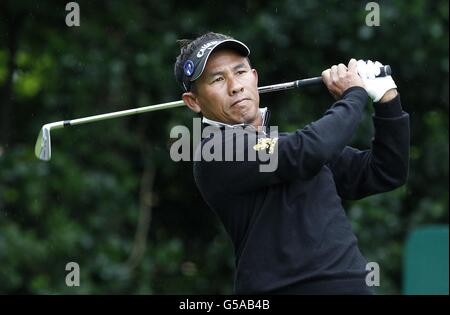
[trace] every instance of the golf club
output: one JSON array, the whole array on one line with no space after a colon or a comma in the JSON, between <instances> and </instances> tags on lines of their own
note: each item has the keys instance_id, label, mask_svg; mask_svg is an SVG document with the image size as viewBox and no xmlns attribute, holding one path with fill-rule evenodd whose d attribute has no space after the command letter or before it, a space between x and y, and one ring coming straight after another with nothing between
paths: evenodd
<instances>
[{"instance_id":1,"label":"golf club","mask_svg":"<svg viewBox=\"0 0 450 315\"><path fill-rule=\"evenodd\" d=\"M70 120L54 122L43 125L38 136L35 147L35 154L38 159L45 161L49 161L51 158L51 131L55 129L60 129L66 127L71 126L115 118L161 110L183 106L185 102L181 101L176 101L143 107L120 111L92 116ZM315 77L313 78L303 79L285 83L259 87L258 90L259 94L302 87L305 86L322 84L322 77ZM379 77L384 76L391 75L391 69L389 65L381 66Z\"/></svg>"}]
</instances>

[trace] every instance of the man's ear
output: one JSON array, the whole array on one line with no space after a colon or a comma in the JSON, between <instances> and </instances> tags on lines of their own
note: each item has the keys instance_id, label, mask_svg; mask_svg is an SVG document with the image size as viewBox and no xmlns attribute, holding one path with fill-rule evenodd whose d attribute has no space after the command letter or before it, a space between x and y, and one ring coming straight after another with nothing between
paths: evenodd
<instances>
[{"instance_id":1,"label":"man's ear","mask_svg":"<svg viewBox=\"0 0 450 315\"><path fill-rule=\"evenodd\" d=\"M252 69L252 72L255 77L256 81L256 85L258 86L258 74L256 69Z\"/></svg>"},{"instance_id":2,"label":"man's ear","mask_svg":"<svg viewBox=\"0 0 450 315\"><path fill-rule=\"evenodd\" d=\"M199 104L198 99L194 93L190 92L183 93L182 98L182 99L187 106L193 111L197 113L201 112L201 108Z\"/></svg>"}]
</instances>

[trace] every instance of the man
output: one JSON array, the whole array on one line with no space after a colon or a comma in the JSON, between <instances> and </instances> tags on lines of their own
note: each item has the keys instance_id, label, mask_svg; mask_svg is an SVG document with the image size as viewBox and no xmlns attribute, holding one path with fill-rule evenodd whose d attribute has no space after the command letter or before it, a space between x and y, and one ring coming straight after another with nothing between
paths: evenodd
<instances>
[{"instance_id":1,"label":"man","mask_svg":"<svg viewBox=\"0 0 450 315\"><path fill-rule=\"evenodd\" d=\"M262 172L259 167L263 163L260 159L250 160L248 153L245 160L207 160L201 157L194 164L194 174L197 185L205 201L218 215L233 242L236 260L235 294L372 294L374 290L366 284L366 261L358 249L356 238L341 203L341 199L354 200L371 195L392 190L404 184L407 178L409 154L409 115L402 110L396 86L391 76L375 78L381 64L351 59L348 65L340 64L322 72L322 78L329 91L337 100L322 118L292 133L279 134L278 139L269 138L270 145L262 148L277 155L278 165L273 172ZM212 141L230 145L236 150L235 138L244 137L244 151L261 150L251 138L268 138L268 109L259 107L258 80L257 70L251 68L248 56L250 52L245 44L221 34L208 33L192 41L183 41L181 52L175 64L175 76L184 89L183 100L190 109L203 115L203 124L214 130L197 149L197 157L203 154L202 148ZM375 133L371 149L363 151L347 146L361 120L369 95L374 101L375 114L373 118ZM245 127L251 127L231 136L226 131L239 130ZM217 146L213 149L224 155Z\"/></svg>"}]
</instances>

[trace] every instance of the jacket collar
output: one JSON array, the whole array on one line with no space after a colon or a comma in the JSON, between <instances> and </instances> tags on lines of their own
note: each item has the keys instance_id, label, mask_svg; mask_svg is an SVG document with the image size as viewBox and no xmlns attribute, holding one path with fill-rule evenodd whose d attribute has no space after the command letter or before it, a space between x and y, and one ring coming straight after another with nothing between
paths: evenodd
<instances>
[{"instance_id":1,"label":"jacket collar","mask_svg":"<svg viewBox=\"0 0 450 315\"><path fill-rule=\"evenodd\" d=\"M234 124L232 125L217 121L209 119L205 117L202 118L202 123L221 128L229 127L230 128L242 127L251 126L248 124L243 123L239 124ZM270 112L266 107L259 109L263 121L262 126L267 127L270 116Z\"/></svg>"}]
</instances>

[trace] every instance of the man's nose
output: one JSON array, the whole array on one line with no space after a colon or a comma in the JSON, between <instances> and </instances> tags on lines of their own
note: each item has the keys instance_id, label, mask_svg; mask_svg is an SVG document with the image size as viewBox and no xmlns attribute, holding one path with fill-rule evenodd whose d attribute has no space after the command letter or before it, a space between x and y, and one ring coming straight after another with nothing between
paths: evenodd
<instances>
[{"instance_id":1,"label":"man's nose","mask_svg":"<svg viewBox=\"0 0 450 315\"><path fill-rule=\"evenodd\" d=\"M229 89L230 95L234 95L238 93L243 92L244 88L243 84L238 80L235 78L230 78L229 81Z\"/></svg>"}]
</instances>

